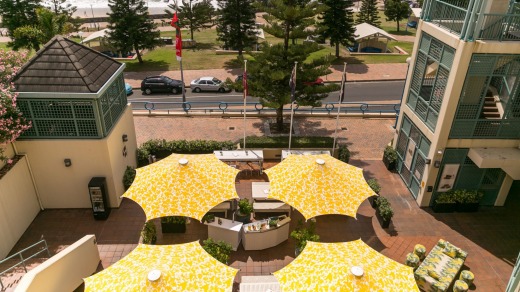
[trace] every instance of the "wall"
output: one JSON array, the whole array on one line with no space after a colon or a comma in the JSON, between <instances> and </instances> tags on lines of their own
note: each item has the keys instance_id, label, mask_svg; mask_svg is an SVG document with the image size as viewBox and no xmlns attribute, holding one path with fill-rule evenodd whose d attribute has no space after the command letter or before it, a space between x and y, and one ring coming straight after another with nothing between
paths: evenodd
<instances>
[{"instance_id":1,"label":"wall","mask_svg":"<svg viewBox=\"0 0 520 292\"><path fill-rule=\"evenodd\" d=\"M20 282L14 291L33 292L73 291L83 283L83 279L91 275L95 272L100 261L100 257L96 241L95 235L86 235L81 239L66 248L43 263L25 274Z\"/></svg>"},{"instance_id":2,"label":"wall","mask_svg":"<svg viewBox=\"0 0 520 292\"><path fill-rule=\"evenodd\" d=\"M35 190L32 183L29 171L26 157L22 157L17 163L0 181L0 236L2 240L0 240L0 258L4 259L28 227L39 212L40 210Z\"/></svg>"},{"instance_id":3,"label":"wall","mask_svg":"<svg viewBox=\"0 0 520 292\"><path fill-rule=\"evenodd\" d=\"M19 153L29 153L31 165L44 208L92 208L88 192L88 183L92 177L101 176L107 178L108 190L111 207L119 207L120 201L119 196L123 195L122 176L127 165L136 166L135 150L136 146L135 133L131 111L128 106L124 113L108 137L96 140L81 139L71 140L60 139L48 140L28 140L15 142ZM127 133L129 140L126 144L128 156L122 157L122 133ZM64 161L65 157L71 159L72 165L65 168Z\"/></svg>"}]
</instances>

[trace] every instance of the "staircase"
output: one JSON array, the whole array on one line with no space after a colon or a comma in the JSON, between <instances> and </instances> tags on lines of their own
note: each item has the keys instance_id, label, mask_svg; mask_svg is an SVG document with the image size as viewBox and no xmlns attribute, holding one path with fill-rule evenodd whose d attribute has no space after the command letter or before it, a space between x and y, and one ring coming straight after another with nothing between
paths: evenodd
<instances>
[{"instance_id":1,"label":"staircase","mask_svg":"<svg viewBox=\"0 0 520 292\"><path fill-rule=\"evenodd\" d=\"M490 96L492 97L485 97L485 100L483 109L482 113L482 117L486 119L501 119L501 116L494 97Z\"/></svg>"}]
</instances>

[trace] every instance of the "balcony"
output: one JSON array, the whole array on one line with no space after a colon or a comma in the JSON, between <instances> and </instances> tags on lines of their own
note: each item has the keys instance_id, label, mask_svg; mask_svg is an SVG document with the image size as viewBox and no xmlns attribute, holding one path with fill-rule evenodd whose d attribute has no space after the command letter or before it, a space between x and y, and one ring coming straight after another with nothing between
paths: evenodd
<instances>
[{"instance_id":1,"label":"balcony","mask_svg":"<svg viewBox=\"0 0 520 292\"><path fill-rule=\"evenodd\" d=\"M510 3L510 1L504 0L485 1L481 0L431 0L425 3L423 10L422 19L445 29L451 33L458 35L462 39L466 41L484 40L493 41L520 41L520 3Z\"/></svg>"}]
</instances>

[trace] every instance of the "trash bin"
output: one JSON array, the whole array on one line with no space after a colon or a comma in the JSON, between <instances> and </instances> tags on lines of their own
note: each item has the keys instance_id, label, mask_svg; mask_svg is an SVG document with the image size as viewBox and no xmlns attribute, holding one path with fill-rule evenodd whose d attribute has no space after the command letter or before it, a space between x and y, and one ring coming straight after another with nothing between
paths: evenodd
<instances>
[{"instance_id":1,"label":"trash bin","mask_svg":"<svg viewBox=\"0 0 520 292\"><path fill-rule=\"evenodd\" d=\"M108 199L108 193L106 183L106 177L93 177L90 181L88 185L89 193L92 207L93 211L93 215L96 220L104 220L108 218L110 210Z\"/></svg>"}]
</instances>

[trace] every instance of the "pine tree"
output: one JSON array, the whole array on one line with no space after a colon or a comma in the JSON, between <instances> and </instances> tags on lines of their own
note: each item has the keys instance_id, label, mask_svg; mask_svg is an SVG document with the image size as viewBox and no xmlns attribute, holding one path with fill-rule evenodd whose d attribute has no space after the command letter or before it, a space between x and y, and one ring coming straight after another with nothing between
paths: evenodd
<instances>
[{"instance_id":1,"label":"pine tree","mask_svg":"<svg viewBox=\"0 0 520 292\"><path fill-rule=\"evenodd\" d=\"M153 20L149 16L147 7L144 0L135 0L135 2L131 2L127 0L109 0L110 13L108 13L109 17L109 23L107 27L110 29L109 38L113 45L123 51L135 50L139 63L143 63L140 50L145 49L152 50L158 46L163 45L160 39L160 32Z\"/></svg>"},{"instance_id":2,"label":"pine tree","mask_svg":"<svg viewBox=\"0 0 520 292\"><path fill-rule=\"evenodd\" d=\"M249 80L249 91L251 95L259 98L262 105L268 107L276 109L276 116L277 126L280 131L283 129L283 111L284 105L291 103L291 91L289 85L290 76L296 62L298 62L296 81L296 85L295 98L299 106L317 106L321 105L321 99L327 97L330 92L338 89L337 84L330 84L322 86L305 86L304 82L312 81L331 72L329 68L330 64L325 58L315 59L310 62L306 62L311 53L321 50L317 44L293 45L286 51L283 44L276 44L276 45L264 47L261 53L255 55L255 59L248 63L248 73L255 77Z\"/></svg>"},{"instance_id":3,"label":"pine tree","mask_svg":"<svg viewBox=\"0 0 520 292\"><path fill-rule=\"evenodd\" d=\"M0 15L2 19L2 23L5 28L7 28L9 35L14 39L7 45L11 47L16 50L23 47L27 47L25 41L21 44L19 42L14 36L14 31L18 28L25 26L32 26L36 24L37 20L36 12L36 8L41 7L40 0L0 0Z\"/></svg>"},{"instance_id":4,"label":"pine tree","mask_svg":"<svg viewBox=\"0 0 520 292\"><path fill-rule=\"evenodd\" d=\"M399 31L399 22L404 19L408 18L411 12L411 10L408 3L404 2L401 2L400 0L387 0L386 4L385 5L385 10L384 12L387 18L385 19L388 21L395 21L397 25L397 31Z\"/></svg>"},{"instance_id":5,"label":"pine tree","mask_svg":"<svg viewBox=\"0 0 520 292\"><path fill-rule=\"evenodd\" d=\"M246 48L255 44L256 40L256 34L255 13L253 5L253 0L218 0L217 21L216 19L217 27L218 40L224 42L224 49L230 49L237 50L240 56Z\"/></svg>"},{"instance_id":6,"label":"pine tree","mask_svg":"<svg viewBox=\"0 0 520 292\"><path fill-rule=\"evenodd\" d=\"M324 12L321 17L318 18L322 20L320 24L321 37L330 39L330 45L335 47L335 54L338 59L339 57L339 49L340 45L347 46L351 45L355 42L354 35L355 33L353 13L351 8L353 5L353 0L323 0L323 3L329 7Z\"/></svg>"},{"instance_id":7,"label":"pine tree","mask_svg":"<svg viewBox=\"0 0 520 292\"><path fill-rule=\"evenodd\" d=\"M381 23L379 19L377 4L377 0L362 0L362 2L356 23L356 24L365 23L378 27L380 27Z\"/></svg>"},{"instance_id":8,"label":"pine tree","mask_svg":"<svg viewBox=\"0 0 520 292\"><path fill-rule=\"evenodd\" d=\"M264 31L276 37L284 39L284 50L287 51L289 47L289 40L293 39L293 45L296 38L303 38L310 34L307 29L315 24L314 18L325 10L325 6L318 1L310 0L271 0L265 5L261 6L261 9L267 13L263 18L268 22L269 26L264 27Z\"/></svg>"},{"instance_id":9,"label":"pine tree","mask_svg":"<svg viewBox=\"0 0 520 292\"><path fill-rule=\"evenodd\" d=\"M214 15L214 9L212 5L210 0L202 0L201 2L197 2L197 0L182 0L182 6L178 7L178 17L180 20L178 25L182 28L188 28L190 31L191 40L195 40L193 35L194 31L199 31L203 28L209 28L213 26L212 18ZM173 12L166 10L165 11L169 18L173 18ZM171 4L167 6L174 10L176 9L175 4Z\"/></svg>"}]
</instances>

